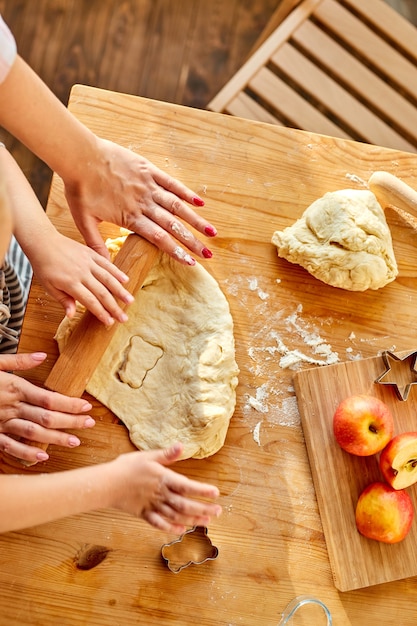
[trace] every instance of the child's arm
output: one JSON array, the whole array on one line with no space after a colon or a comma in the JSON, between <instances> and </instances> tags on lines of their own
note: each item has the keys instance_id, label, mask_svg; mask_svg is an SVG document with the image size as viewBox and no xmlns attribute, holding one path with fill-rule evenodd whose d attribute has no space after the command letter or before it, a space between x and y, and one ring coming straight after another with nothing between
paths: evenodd
<instances>
[{"instance_id":1,"label":"child's arm","mask_svg":"<svg viewBox=\"0 0 417 626\"><path fill-rule=\"evenodd\" d=\"M98 224L104 220L135 231L183 263L193 264L193 259L183 250L182 246L201 257L210 257L211 253L177 218L181 218L200 232L210 236L217 234L214 228L188 205L201 207L205 203L184 185L155 166L143 157L114 143L98 138L71 114L23 60L18 55L4 82L0 84L0 123L59 174L64 182L68 201L76 223L87 244L106 257L107 251L98 230Z\"/></svg>"},{"instance_id":2,"label":"child's arm","mask_svg":"<svg viewBox=\"0 0 417 626\"><path fill-rule=\"evenodd\" d=\"M103 508L116 508L143 519L156 528L169 532L182 533L187 526L208 524L212 516L218 516L222 510L219 505L204 500L214 500L220 495L216 487L189 479L165 467L178 460L182 450L181 445L177 444L168 449L149 452L134 452L123 455L111 462L57 473L30 475L0 475L0 533L34 526L71 515Z\"/></svg>"},{"instance_id":3,"label":"child's arm","mask_svg":"<svg viewBox=\"0 0 417 626\"><path fill-rule=\"evenodd\" d=\"M116 298L126 303L132 302L132 296L121 284L128 278L110 261L86 246L62 235L57 231L45 214L28 182L10 153L4 147L0 149L0 170L5 181L9 200L14 218L14 234L30 261L36 276L42 283L49 294L62 304L66 314L71 317L75 312L76 299L85 306L102 322L109 325L116 319L122 322L126 320L126 315L117 302Z\"/></svg>"}]
</instances>

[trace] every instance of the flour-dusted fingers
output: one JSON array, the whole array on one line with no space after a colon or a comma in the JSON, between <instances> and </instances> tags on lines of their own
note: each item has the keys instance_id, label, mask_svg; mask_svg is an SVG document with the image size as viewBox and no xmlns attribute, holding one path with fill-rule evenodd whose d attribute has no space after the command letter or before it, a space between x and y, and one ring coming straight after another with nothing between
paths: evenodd
<instances>
[{"instance_id":1,"label":"flour-dusted fingers","mask_svg":"<svg viewBox=\"0 0 417 626\"><path fill-rule=\"evenodd\" d=\"M196 212L185 202L176 195L167 191L163 188L159 188L152 193L152 198L155 204L165 210L173 216L176 216L191 226L200 233L210 237L216 237L217 231L213 225ZM146 210L144 214L148 214L149 209L153 209L150 206L147 212Z\"/></svg>"},{"instance_id":2,"label":"flour-dusted fingers","mask_svg":"<svg viewBox=\"0 0 417 626\"><path fill-rule=\"evenodd\" d=\"M100 223L104 221L126 228L140 235L183 263L189 262L185 255L189 254L209 258L210 254L201 252L207 247L196 238L187 234L188 226L208 237L214 237L217 233L216 228L195 210L204 206L204 200L193 191L142 156L124 147L94 136L92 157L95 167L83 168L79 177L75 181L73 167L69 172L69 178L61 171L64 182L66 197L76 224L88 246L108 259L108 254L98 228ZM183 233L178 240L177 226L180 219L185 224ZM148 220L153 223L155 227L150 227Z\"/></svg>"},{"instance_id":3,"label":"flour-dusted fingers","mask_svg":"<svg viewBox=\"0 0 417 626\"><path fill-rule=\"evenodd\" d=\"M161 170L155 167L154 172L154 179L160 186L164 190L171 193L161 197L160 204L175 214L180 216L194 228L199 232L213 238L217 233L216 228L203 217L201 216L189 206L185 202L193 205L197 207L203 207L205 203L204 200L187 187L180 181L171 177Z\"/></svg>"},{"instance_id":4,"label":"flour-dusted fingers","mask_svg":"<svg viewBox=\"0 0 417 626\"><path fill-rule=\"evenodd\" d=\"M175 258L175 251L179 244L184 248L196 255L202 258L212 258L212 253L205 243L201 242L186 226L188 209L187 205L174 196L165 192L158 192L154 194L155 204L147 207L145 211L145 215L150 221L147 227L150 236L153 240L153 243ZM185 250L184 254L180 255L178 260L183 260ZM142 228L144 228L144 223L142 219Z\"/></svg>"},{"instance_id":5,"label":"flour-dusted fingers","mask_svg":"<svg viewBox=\"0 0 417 626\"><path fill-rule=\"evenodd\" d=\"M140 225L131 225L132 229L161 250L182 264L192 266L196 263L195 258L189 253L192 251L202 258L211 258L212 252L201 243L177 218L173 218L168 212L162 212L161 209L153 208L153 215L164 213L165 217L160 219L163 225L160 225L150 217L142 216L140 219Z\"/></svg>"},{"instance_id":6,"label":"flour-dusted fingers","mask_svg":"<svg viewBox=\"0 0 417 626\"><path fill-rule=\"evenodd\" d=\"M154 528L163 532L181 535L186 531L187 527L186 525L179 523L165 517L158 512L154 511L147 511L142 515L142 519ZM204 523L199 525L205 525Z\"/></svg>"}]
</instances>

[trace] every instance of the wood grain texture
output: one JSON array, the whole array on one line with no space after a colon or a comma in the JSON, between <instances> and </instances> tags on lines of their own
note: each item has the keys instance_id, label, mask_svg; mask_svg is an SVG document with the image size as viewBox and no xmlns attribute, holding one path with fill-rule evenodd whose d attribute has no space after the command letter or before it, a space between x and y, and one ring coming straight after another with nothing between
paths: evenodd
<instances>
[{"instance_id":1,"label":"wood grain texture","mask_svg":"<svg viewBox=\"0 0 417 626\"><path fill-rule=\"evenodd\" d=\"M281 612L296 595L312 593L327 604L337 626L392 626L401 614L401 626L415 626L415 577L340 593L334 583L294 391L294 370L281 366L282 353L298 351L308 359L327 360L310 346L317 338L343 361L374 356L383 349L409 350L415 346L414 315L417 305L417 249L412 231L393 213L387 212L400 271L397 281L376 292L350 293L321 284L305 271L279 258L270 242L273 230L290 225L311 202L327 191L350 187L361 188L374 170L389 170L417 189L417 172L414 155L247 121L165 103L78 86L72 92L70 110L97 133L143 154L205 198L204 216L219 229L218 237L209 241L215 255L203 264L218 281L229 302L234 322L239 379L236 408L224 447L210 459L179 462L175 469L197 479L215 483L220 487L223 515L209 526L209 535L220 552L216 561L192 567L175 576L164 567L160 554L161 546L173 537L153 530L146 524L112 510L98 511L0 537L0 599L4 625L99 626L167 623L188 626L198 621L206 626L237 624L260 626L278 623ZM93 400L96 425L91 431L79 433L83 445L71 451L50 446L50 460L26 472L51 472L101 462L133 449L125 428L100 404ZM58 355L53 336L63 314L61 308L34 282L20 350L47 350L47 362L23 375L42 386ZM69 216L60 178L54 177L47 213L61 231L75 238L79 237ZM107 556L91 570L80 570L76 563L87 550ZM15 466L3 460L0 465L1 472L16 473ZM117 229L106 224L102 236L116 235ZM302 371L313 363L299 363Z\"/></svg>"},{"instance_id":2,"label":"wood grain texture","mask_svg":"<svg viewBox=\"0 0 417 626\"><path fill-rule=\"evenodd\" d=\"M344 452L335 441L333 433L333 415L339 403L350 395L366 394L378 397L390 407L395 422L395 434L414 431L416 427L417 388L411 387L409 399L404 402L398 399L394 386L374 384L376 380L386 369L382 356L334 365L319 369L315 368L295 374L294 381L304 434L330 559L336 586L342 591L346 591L417 575L417 565L415 557L417 550L417 527L415 523L405 540L395 545L384 544L364 538L357 532L355 522L355 508L360 493L371 482L384 481L378 465L378 454L367 457L357 457ZM417 502L417 487L407 489L416 508Z\"/></svg>"}]
</instances>

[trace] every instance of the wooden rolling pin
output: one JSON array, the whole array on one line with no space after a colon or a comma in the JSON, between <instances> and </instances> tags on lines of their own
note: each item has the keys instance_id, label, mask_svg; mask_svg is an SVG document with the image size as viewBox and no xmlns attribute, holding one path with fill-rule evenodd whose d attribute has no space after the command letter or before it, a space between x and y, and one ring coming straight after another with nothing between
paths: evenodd
<instances>
[{"instance_id":1,"label":"wooden rolling pin","mask_svg":"<svg viewBox=\"0 0 417 626\"><path fill-rule=\"evenodd\" d=\"M93 315L86 311L75 328L62 352L55 363L45 382L45 387L69 396L81 396L115 332L118 326L118 321L108 328ZM135 234L131 234L127 238L114 260L114 264L130 277L126 286L127 290L134 295L140 290L147 275L154 264L159 253L158 249L152 244ZM46 450L48 445L35 442L24 441L26 443ZM27 466L36 464L22 461L23 464Z\"/></svg>"},{"instance_id":2,"label":"wooden rolling pin","mask_svg":"<svg viewBox=\"0 0 417 626\"><path fill-rule=\"evenodd\" d=\"M388 206L392 208L415 230L417 230L417 191L398 178L394 175L383 171L376 171L371 176L368 181L369 188L374 194L381 205L384 209Z\"/></svg>"}]
</instances>

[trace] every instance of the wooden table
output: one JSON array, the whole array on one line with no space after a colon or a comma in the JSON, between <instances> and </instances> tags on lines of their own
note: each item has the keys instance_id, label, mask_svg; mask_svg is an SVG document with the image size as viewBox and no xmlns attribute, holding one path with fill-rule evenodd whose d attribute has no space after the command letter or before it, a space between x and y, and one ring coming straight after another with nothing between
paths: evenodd
<instances>
[{"instance_id":1,"label":"wooden table","mask_svg":"<svg viewBox=\"0 0 417 626\"><path fill-rule=\"evenodd\" d=\"M375 169L389 170L417 188L417 158L413 155L301 132L76 85L69 104L73 113L100 135L139 152L201 194L206 199L205 216L218 227L219 236L210 242L215 257L204 263L226 294L234 317L237 358L241 372L237 405L224 448L208 460L180 462L176 469L192 477L216 483L221 490L222 516L211 524L208 534L219 550L218 560L187 568L175 576L161 561L161 545L173 538L113 509L98 511L0 537L0 596L2 625L131 625L135 624L275 625L289 600L300 594L316 595L330 608L336 626L391 626L400 619L401 626L416 626L415 578L342 593L334 587L292 381L295 370L281 367L278 345L316 360L309 338L315 331L341 361L375 355L383 349L407 350L415 347L417 252L412 232L390 216L390 223L401 274L396 281L378 292L351 293L321 284L302 269L279 259L270 241L273 230L290 225L310 203L328 191L349 187L360 188ZM83 446L71 451L51 447L48 464L31 468L27 472L54 471L105 461L132 448L126 431L104 407L95 402L96 428L81 435ZM35 281L32 288L20 350L47 350L48 362L27 374L29 380L42 385L58 354L52 335L63 315L60 308ZM60 179L54 177L48 208L49 216L62 232L78 238L65 203ZM87 571L79 568L80 559L87 549L106 558ZM103 235L116 234L116 228L105 225ZM2 472L18 471L3 460Z\"/></svg>"}]
</instances>

